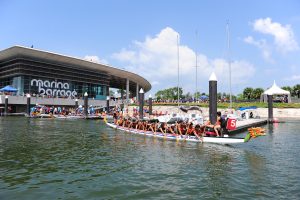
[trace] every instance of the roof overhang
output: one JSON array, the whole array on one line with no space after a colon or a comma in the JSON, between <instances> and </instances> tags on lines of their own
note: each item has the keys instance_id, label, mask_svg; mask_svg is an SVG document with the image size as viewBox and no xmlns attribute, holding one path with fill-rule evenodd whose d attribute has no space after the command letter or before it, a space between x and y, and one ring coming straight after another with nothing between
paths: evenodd
<instances>
[{"instance_id":1,"label":"roof overhang","mask_svg":"<svg viewBox=\"0 0 300 200\"><path fill-rule=\"evenodd\" d=\"M45 60L52 61L57 63L61 63L73 66L72 65L86 69L104 72L108 73L115 81L119 79L121 80L117 83L123 84L127 78L131 82L137 83L141 87L147 92L151 89L151 84L144 78L137 74L124 70L120 69L104 64L94 62L85 60L80 58L72 57L51 52L20 46L14 46L7 49L0 51L0 61L6 60L15 57L19 57L19 56L35 58ZM125 85L120 85L121 89Z\"/></svg>"}]
</instances>

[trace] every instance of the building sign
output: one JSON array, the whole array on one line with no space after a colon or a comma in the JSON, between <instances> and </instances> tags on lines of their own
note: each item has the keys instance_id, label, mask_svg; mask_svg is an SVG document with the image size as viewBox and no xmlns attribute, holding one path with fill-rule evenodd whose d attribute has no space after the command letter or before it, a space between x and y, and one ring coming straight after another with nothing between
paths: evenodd
<instances>
[{"instance_id":1,"label":"building sign","mask_svg":"<svg viewBox=\"0 0 300 200\"><path fill-rule=\"evenodd\" d=\"M31 82L31 86L38 86L38 91L41 95L60 96L76 97L77 96L77 92L74 90L72 91L68 89L70 88L68 83L66 83L54 81L51 82L47 80L43 81L43 80L32 79Z\"/></svg>"}]
</instances>

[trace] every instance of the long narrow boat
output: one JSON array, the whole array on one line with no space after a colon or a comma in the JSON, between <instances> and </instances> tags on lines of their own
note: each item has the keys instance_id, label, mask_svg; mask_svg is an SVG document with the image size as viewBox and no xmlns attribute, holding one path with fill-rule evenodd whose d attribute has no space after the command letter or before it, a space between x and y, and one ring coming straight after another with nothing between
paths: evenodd
<instances>
[{"instance_id":1,"label":"long narrow boat","mask_svg":"<svg viewBox=\"0 0 300 200\"><path fill-rule=\"evenodd\" d=\"M209 143L228 144L242 143L246 142L244 138L221 137L208 137L204 136L202 140L200 140L195 136L179 136L171 134L167 134L165 135L159 132L155 133L154 133L151 131L147 131L139 130L131 128L124 127L115 125L116 124L110 123L105 123L109 126L116 129L123 131L128 132L139 135L144 135L144 136L161 138L169 140L185 141L192 142L200 142Z\"/></svg>"}]
</instances>

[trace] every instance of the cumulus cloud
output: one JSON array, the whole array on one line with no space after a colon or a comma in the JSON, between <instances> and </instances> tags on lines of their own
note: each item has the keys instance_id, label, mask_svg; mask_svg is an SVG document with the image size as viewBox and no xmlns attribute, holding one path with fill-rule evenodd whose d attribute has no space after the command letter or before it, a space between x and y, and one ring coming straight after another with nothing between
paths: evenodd
<instances>
[{"instance_id":1,"label":"cumulus cloud","mask_svg":"<svg viewBox=\"0 0 300 200\"><path fill-rule=\"evenodd\" d=\"M97 63L109 64L108 63L105 59L101 59L97 56L92 56L86 55L84 58L85 60Z\"/></svg>"},{"instance_id":2,"label":"cumulus cloud","mask_svg":"<svg viewBox=\"0 0 300 200\"><path fill-rule=\"evenodd\" d=\"M195 71L196 73L195 62L196 58L195 53L191 48L183 44L177 45L177 37L180 41L180 35L173 29L169 27L166 27L153 37L147 36L144 41L134 41L132 47L129 49L123 49L119 52L112 55L113 58L128 64L127 70L137 73L148 79L152 84L154 92L157 88L162 89L177 86L178 56L178 52L177 48L179 48L179 66L180 80L179 85L183 88L185 92L195 92ZM207 91L206 85L207 85L210 74L214 71L219 78L218 84L224 84L228 85L229 73L228 62L221 58L209 59L205 54L197 54L198 78L198 83L200 91L201 92ZM255 72L254 66L245 61L236 61L231 63L232 73L232 84L236 84L245 83Z\"/></svg>"},{"instance_id":3,"label":"cumulus cloud","mask_svg":"<svg viewBox=\"0 0 300 200\"><path fill-rule=\"evenodd\" d=\"M254 21L253 25L253 29L261 33L270 35L274 37L274 42L277 48L280 52L285 53L291 51L295 51L299 49L299 46L294 36L293 30L292 29L290 25L285 25L285 26L277 22L272 22L272 18L266 18L264 19L258 19Z\"/></svg>"},{"instance_id":4,"label":"cumulus cloud","mask_svg":"<svg viewBox=\"0 0 300 200\"><path fill-rule=\"evenodd\" d=\"M265 60L271 63L274 63L274 60L272 58L272 53L271 49L267 43L266 40L262 39L260 40L256 40L251 36L247 36L249 37L244 38L244 42L248 43L249 44L253 45L260 49L262 51L262 55Z\"/></svg>"},{"instance_id":5,"label":"cumulus cloud","mask_svg":"<svg viewBox=\"0 0 300 200\"><path fill-rule=\"evenodd\" d=\"M297 41L295 40L293 31L290 25L283 26L280 23L274 22L273 23L271 18L266 18L264 19L259 19L255 21L253 26L256 31L266 34L270 34L274 37L275 43L279 50L285 52L292 51L300 49L299 48Z\"/></svg>"}]
</instances>

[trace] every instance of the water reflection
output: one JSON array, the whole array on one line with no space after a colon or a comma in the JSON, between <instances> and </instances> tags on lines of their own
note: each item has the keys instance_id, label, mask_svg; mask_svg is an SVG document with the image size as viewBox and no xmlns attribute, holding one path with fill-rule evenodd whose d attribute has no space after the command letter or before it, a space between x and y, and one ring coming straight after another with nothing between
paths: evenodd
<instances>
[{"instance_id":1,"label":"water reflection","mask_svg":"<svg viewBox=\"0 0 300 200\"><path fill-rule=\"evenodd\" d=\"M253 180L254 183L265 182L269 182L264 175L265 174L267 169L266 166L266 161L264 157L249 151L245 151L245 155L246 163L248 164L249 168L250 175Z\"/></svg>"},{"instance_id":2,"label":"water reflection","mask_svg":"<svg viewBox=\"0 0 300 200\"><path fill-rule=\"evenodd\" d=\"M300 159L298 155L300 148L298 144L300 125L296 123L282 123L277 126L267 126L267 135L243 144L232 146L171 141L126 133L106 127L102 122L81 120L77 121L15 118L2 118L0 122L0 177L1 199L14 199L24 197L31 199L55 199L59 198L68 199L76 198L85 199L143 199L147 198L160 199L175 199L179 197L185 199L234 199L273 198L284 196L295 199L300 188L299 173Z\"/></svg>"}]
</instances>

